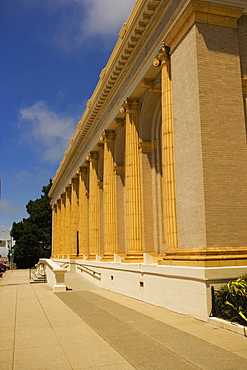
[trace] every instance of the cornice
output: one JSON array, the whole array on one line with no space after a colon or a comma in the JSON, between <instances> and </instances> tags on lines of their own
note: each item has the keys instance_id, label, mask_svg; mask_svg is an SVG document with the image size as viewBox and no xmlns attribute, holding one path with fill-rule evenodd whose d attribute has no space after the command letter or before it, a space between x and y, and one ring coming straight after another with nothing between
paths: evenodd
<instances>
[{"instance_id":1,"label":"cornice","mask_svg":"<svg viewBox=\"0 0 247 370\"><path fill-rule=\"evenodd\" d=\"M174 14L174 18L171 23L164 40L165 44L170 47L172 53L180 41L190 28L196 23L201 23L214 25L233 28L238 28L237 22L244 12L244 7L238 7L232 5L236 3L236 1L229 1L191 0L180 6Z\"/></svg>"},{"instance_id":2,"label":"cornice","mask_svg":"<svg viewBox=\"0 0 247 370\"><path fill-rule=\"evenodd\" d=\"M106 66L102 71L99 77L99 81L91 97L88 101L83 115L77 126L75 133L66 152L53 180L53 185L49 194L53 198L52 202L56 201L69 179L71 174L72 169L76 166L77 158L82 148L92 134L101 118L108 106L107 104L117 92L123 81L125 76L134 60L138 57L145 42L155 24L155 22L163 16L167 9L173 2L173 0L138 0L127 22L122 27L119 33L119 39L108 61ZM162 34L165 38L165 43L170 37L170 40L178 39L182 36L172 34L174 27L177 23L186 7L189 9L189 3L216 3L231 6L235 4L238 8L242 4L246 11L247 6L247 0L224 0L220 1L216 0L210 0L206 1L202 0L181 0L176 10L168 22L164 27ZM180 27L181 33L184 31ZM84 163L80 163L78 167Z\"/></svg>"},{"instance_id":3,"label":"cornice","mask_svg":"<svg viewBox=\"0 0 247 370\"><path fill-rule=\"evenodd\" d=\"M154 0L146 1L138 0L127 22L122 27L119 34L119 39L106 66L101 72L99 81L91 98L88 100L85 111L81 119L78 123L77 128L68 148L64 155L59 167L53 180L53 185L49 193L52 198L56 193L60 183L65 179L71 165L74 162L78 152L87 133L93 129L93 123L97 122L97 117L113 87L120 78L123 70L136 48L146 28L156 11L160 3L164 3L164 0ZM170 1L165 1L166 3Z\"/></svg>"}]
</instances>

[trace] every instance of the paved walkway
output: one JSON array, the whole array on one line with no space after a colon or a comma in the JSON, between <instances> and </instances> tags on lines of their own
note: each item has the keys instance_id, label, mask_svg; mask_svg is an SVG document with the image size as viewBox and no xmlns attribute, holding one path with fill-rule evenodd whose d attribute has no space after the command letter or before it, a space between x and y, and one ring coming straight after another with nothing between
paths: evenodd
<instances>
[{"instance_id":1,"label":"paved walkway","mask_svg":"<svg viewBox=\"0 0 247 370\"><path fill-rule=\"evenodd\" d=\"M247 338L209 325L200 321L105 290L98 288L75 273L67 273L67 284L72 290L54 294L47 284L29 284L27 279L28 271L24 270L8 271L0 280L0 298L1 328L0 351L0 369L26 370L31 369L70 370L68 369L129 370L133 369L148 370L171 369L178 370L201 369L234 370L247 369Z\"/></svg>"}]
</instances>

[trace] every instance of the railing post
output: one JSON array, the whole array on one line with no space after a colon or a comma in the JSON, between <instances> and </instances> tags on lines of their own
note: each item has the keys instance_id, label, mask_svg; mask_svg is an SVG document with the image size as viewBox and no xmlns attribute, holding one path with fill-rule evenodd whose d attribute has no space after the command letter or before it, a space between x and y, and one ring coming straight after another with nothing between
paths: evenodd
<instances>
[{"instance_id":1,"label":"railing post","mask_svg":"<svg viewBox=\"0 0 247 370\"><path fill-rule=\"evenodd\" d=\"M215 304L216 306L215 299L215 290L213 285L211 288L211 296L212 306L211 315L209 316L213 316L216 317L217 315L216 309Z\"/></svg>"},{"instance_id":2,"label":"railing post","mask_svg":"<svg viewBox=\"0 0 247 370\"><path fill-rule=\"evenodd\" d=\"M43 278L45 284L46 282L46 274L45 265L43 262Z\"/></svg>"}]
</instances>

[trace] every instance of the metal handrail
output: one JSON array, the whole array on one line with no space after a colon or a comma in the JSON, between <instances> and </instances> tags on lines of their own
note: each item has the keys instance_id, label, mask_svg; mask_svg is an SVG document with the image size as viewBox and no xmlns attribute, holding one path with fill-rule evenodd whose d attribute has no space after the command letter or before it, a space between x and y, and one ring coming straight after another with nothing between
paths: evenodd
<instances>
[{"instance_id":1,"label":"metal handrail","mask_svg":"<svg viewBox=\"0 0 247 370\"><path fill-rule=\"evenodd\" d=\"M68 264L70 263L66 262L62 264L61 263L60 267L65 268L66 268L70 265Z\"/></svg>"},{"instance_id":2,"label":"metal handrail","mask_svg":"<svg viewBox=\"0 0 247 370\"><path fill-rule=\"evenodd\" d=\"M76 264L80 270L84 271L93 277L99 280L101 280L101 273L93 270L85 265L78 263L76 263Z\"/></svg>"}]
</instances>

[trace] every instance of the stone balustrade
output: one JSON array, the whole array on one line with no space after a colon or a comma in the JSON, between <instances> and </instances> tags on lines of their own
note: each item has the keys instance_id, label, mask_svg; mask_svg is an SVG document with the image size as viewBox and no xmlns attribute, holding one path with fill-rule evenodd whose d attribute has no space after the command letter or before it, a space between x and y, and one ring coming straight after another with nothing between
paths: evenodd
<instances>
[{"instance_id":1,"label":"stone balustrade","mask_svg":"<svg viewBox=\"0 0 247 370\"><path fill-rule=\"evenodd\" d=\"M39 260L39 264L44 264L47 278L47 283L52 287L54 292L65 291L66 291L65 278L65 274L67 270L66 268L62 268L56 263L50 259L43 258Z\"/></svg>"}]
</instances>

